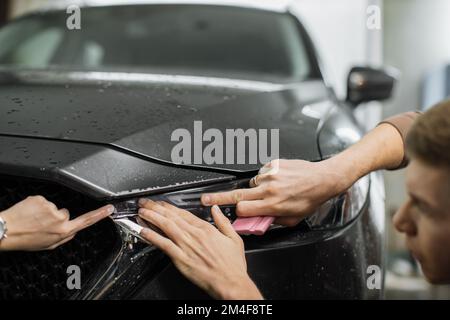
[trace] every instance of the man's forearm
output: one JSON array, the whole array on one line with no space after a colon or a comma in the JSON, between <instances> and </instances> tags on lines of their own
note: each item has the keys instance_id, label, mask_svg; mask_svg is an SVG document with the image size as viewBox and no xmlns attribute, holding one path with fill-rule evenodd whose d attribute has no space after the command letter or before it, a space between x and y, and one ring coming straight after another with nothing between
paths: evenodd
<instances>
[{"instance_id":1,"label":"man's forearm","mask_svg":"<svg viewBox=\"0 0 450 320\"><path fill-rule=\"evenodd\" d=\"M376 127L362 138L359 142L337 155L325 161L331 167L343 174L344 183L343 188L345 189L351 186L355 181L373 171L381 169L393 169L398 167L404 158L404 147L402 137L395 127L389 124L383 123Z\"/></svg>"}]
</instances>

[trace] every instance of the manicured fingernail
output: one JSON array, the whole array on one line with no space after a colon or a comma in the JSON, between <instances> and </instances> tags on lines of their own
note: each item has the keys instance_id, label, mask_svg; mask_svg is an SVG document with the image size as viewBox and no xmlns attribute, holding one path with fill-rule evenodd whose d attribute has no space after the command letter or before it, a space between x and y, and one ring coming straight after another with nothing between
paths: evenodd
<instances>
[{"instance_id":1,"label":"manicured fingernail","mask_svg":"<svg viewBox=\"0 0 450 320\"><path fill-rule=\"evenodd\" d=\"M140 208L138 211L138 214L142 214L146 211L145 210L144 208Z\"/></svg>"},{"instance_id":2,"label":"manicured fingernail","mask_svg":"<svg viewBox=\"0 0 450 320\"><path fill-rule=\"evenodd\" d=\"M140 205L145 205L148 201L149 200L145 198L141 198L141 200L140 198L138 202L139 204Z\"/></svg>"},{"instance_id":3,"label":"manicured fingernail","mask_svg":"<svg viewBox=\"0 0 450 320\"><path fill-rule=\"evenodd\" d=\"M115 207L112 205L107 205L106 209L109 214L111 214L115 211Z\"/></svg>"},{"instance_id":4,"label":"manicured fingernail","mask_svg":"<svg viewBox=\"0 0 450 320\"><path fill-rule=\"evenodd\" d=\"M201 199L203 203L203 204L207 205L210 204L211 198L209 195L202 195Z\"/></svg>"},{"instance_id":5,"label":"manicured fingernail","mask_svg":"<svg viewBox=\"0 0 450 320\"><path fill-rule=\"evenodd\" d=\"M219 206L217 205L213 205L212 208L212 210L216 211L214 212L219 212L220 210Z\"/></svg>"}]
</instances>

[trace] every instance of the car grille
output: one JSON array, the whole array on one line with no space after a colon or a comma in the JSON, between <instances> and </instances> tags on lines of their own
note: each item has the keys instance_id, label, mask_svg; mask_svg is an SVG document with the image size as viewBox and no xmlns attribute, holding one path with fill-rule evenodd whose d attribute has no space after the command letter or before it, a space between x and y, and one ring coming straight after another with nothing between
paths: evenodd
<instances>
[{"instance_id":1,"label":"car grille","mask_svg":"<svg viewBox=\"0 0 450 320\"><path fill-rule=\"evenodd\" d=\"M71 265L78 265L81 270L81 287L93 273L112 253L119 238L113 223L109 218L104 220L78 233L73 240L51 251L31 252L0 252L0 299L67 299L75 292L68 289L66 283L68 276L67 267ZM71 218L101 206L102 204L63 186L47 182L18 178L4 177L0 176L0 212L31 195L42 195L55 204L60 208L68 208L71 214Z\"/></svg>"}]
</instances>

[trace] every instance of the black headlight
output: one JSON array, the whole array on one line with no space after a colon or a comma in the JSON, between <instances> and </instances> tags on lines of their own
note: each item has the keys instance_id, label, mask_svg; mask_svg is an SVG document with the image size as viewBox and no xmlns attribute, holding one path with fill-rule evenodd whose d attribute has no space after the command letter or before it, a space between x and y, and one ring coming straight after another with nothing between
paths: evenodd
<instances>
[{"instance_id":1,"label":"black headlight","mask_svg":"<svg viewBox=\"0 0 450 320\"><path fill-rule=\"evenodd\" d=\"M336 197L329 200L319 207L314 214L305 219L310 228L316 230L323 230L343 227L355 219L366 203L370 183L369 176L365 176L357 181L357 182L344 193Z\"/></svg>"}]
</instances>

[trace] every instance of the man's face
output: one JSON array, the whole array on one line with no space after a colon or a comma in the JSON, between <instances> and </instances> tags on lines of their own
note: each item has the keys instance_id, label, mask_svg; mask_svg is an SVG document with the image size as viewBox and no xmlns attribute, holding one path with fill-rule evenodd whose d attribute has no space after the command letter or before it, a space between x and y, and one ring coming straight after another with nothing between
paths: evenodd
<instances>
[{"instance_id":1,"label":"man's face","mask_svg":"<svg viewBox=\"0 0 450 320\"><path fill-rule=\"evenodd\" d=\"M406 234L406 243L412 254L420 263L425 276L431 283L450 283L450 170L446 168L439 168L433 167L417 159L412 159L407 169L406 176L406 183L409 200L397 211L394 217L394 225L401 232Z\"/></svg>"}]
</instances>

